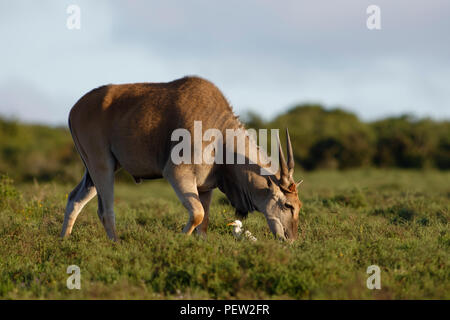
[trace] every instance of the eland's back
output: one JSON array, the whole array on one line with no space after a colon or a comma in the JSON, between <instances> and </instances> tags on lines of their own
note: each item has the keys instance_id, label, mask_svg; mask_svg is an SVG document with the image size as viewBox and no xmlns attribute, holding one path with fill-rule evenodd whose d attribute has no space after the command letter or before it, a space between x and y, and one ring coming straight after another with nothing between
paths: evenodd
<instances>
[{"instance_id":1,"label":"eland's back","mask_svg":"<svg viewBox=\"0 0 450 320\"><path fill-rule=\"evenodd\" d=\"M72 134L79 149L89 148L102 153L111 152L121 166L136 178L160 178L165 165L169 159L172 145L171 134L175 129L182 128L189 130L193 138L193 120L202 121L203 129L216 128L222 130L226 128L237 128L240 124L236 119L228 103L218 88L209 81L196 77L187 77L166 83L142 83L104 86L93 90L81 98L71 110L69 120ZM82 155L83 161L89 162L88 155Z\"/></svg>"}]
</instances>

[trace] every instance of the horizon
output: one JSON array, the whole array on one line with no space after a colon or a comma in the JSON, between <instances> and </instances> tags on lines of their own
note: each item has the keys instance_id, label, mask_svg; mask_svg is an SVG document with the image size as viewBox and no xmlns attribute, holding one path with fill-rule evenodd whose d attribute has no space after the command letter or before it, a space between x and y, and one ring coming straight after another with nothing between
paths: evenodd
<instances>
[{"instance_id":1,"label":"horizon","mask_svg":"<svg viewBox=\"0 0 450 320\"><path fill-rule=\"evenodd\" d=\"M322 108L325 112L341 111L356 116L359 122L367 124L375 123L375 122L406 117L414 122L418 121L429 120L438 123L450 122L450 118L438 119L428 116L418 116L412 113L404 113L392 115L388 115L373 119L363 119L351 110L339 106L333 107L327 107L320 104L305 102L307 103L302 103L286 108L279 113L270 118L261 118L266 125L272 122L279 117L289 113L291 110L313 106ZM19 124L29 125L46 126L52 128L68 128L67 118L65 122L57 123L41 122L38 120L32 120L22 119L13 115L5 115L0 112L0 119L9 122L16 122ZM240 121L245 124L249 121L248 117L252 114L260 117L257 113L250 110L244 110L244 114L236 114L235 110L233 110Z\"/></svg>"}]
</instances>

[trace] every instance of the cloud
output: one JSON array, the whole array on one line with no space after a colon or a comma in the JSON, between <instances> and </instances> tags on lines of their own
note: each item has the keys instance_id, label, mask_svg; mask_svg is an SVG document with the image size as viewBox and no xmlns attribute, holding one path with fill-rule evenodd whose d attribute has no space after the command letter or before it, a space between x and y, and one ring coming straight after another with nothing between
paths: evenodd
<instances>
[{"instance_id":1,"label":"cloud","mask_svg":"<svg viewBox=\"0 0 450 320\"><path fill-rule=\"evenodd\" d=\"M450 81L450 43L444 40L446 30L450 30L450 2L442 0L429 2L400 0L396 1L380 0L376 3L381 7L382 31L368 31L365 25L367 15L365 11L371 0L318 1L310 2L287 0L277 2L262 0L215 2L203 0L181 1L91 1L81 0L77 2L81 9L81 31L69 31L66 27L66 8L70 1L44 2L15 1L8 5L0 4L0 37L5 45L0 52L0 83L6 84L13 78L18 92L25 88L53 105L52 110L65 110L58 116L65 124L67 111L84 93L97 86L109 83L169 81L187 74L196 74L210 79L222 89L239 114L253 108L269 118L298 102L317 101L331 106L340 105L367 119L408 112L440 118L450 117L449 94L445 87ZM15 91L11 84L7 84L8 91ZM23 101L19 110L27 110Z\"/></svg>"},{"instance_id":2,"label":"cloud","mask_svg":"<svg viewBox=\"0 0 450 320\"><path fill-rule=\"evenodd\" d=\"M62 119L67 120L67 113L64 107L58 104L58 98L45 96L38 88L31 84L19 79L10 79L6 82L0 84L0 114L7 117L19 119L22 121L31 122L47 123L55 125L66 124L67 121L62 121Z\"/></svg>"}]
</instances>

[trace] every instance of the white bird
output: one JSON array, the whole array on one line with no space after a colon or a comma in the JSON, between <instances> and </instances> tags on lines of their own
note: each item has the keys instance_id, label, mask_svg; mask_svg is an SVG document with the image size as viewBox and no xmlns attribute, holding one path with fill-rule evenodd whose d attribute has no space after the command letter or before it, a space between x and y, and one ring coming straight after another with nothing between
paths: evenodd
<instances>
[{"instance_id":1,"label":"white bird","mask_svg":"<svg viewBox=\"0 0 450 320\"><path fill-rule=\"evenodd\" d=\"M227 226L233 226L233 228L232 232L236 239L241 240L243 235L244 235L245 238L251 241L257 241L257 238L252 235L250 231L246 230L244 231L242 228L242 223L240 220L236 220L232 222L227 224Z\"/></svg>"}]
</instances>

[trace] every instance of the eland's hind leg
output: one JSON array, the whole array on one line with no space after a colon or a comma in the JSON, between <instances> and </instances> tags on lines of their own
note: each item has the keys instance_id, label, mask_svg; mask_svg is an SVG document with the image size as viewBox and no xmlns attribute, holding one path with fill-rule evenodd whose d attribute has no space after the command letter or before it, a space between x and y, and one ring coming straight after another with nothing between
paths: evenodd
<instances>
[{"instance_id":1,"label":"eland's hind leg","mask_svg":"<svg viewBox=\"0 0 450 320\"><path fill-rule=\"evenodd\" d=\"M117 237L115 225L114 200L114 178L116 166L117 166L116 161L110 152L102 154L100 153L97 158L92 159L88 159L87 163L94 184L98 193L98 215L104 227L107 234L110 239L116 241Z\"/></svg>"},{"instance_id":2,"label":"eland's hind leg","mask_svg":"<svg viewBox=\"0 0 450 320\"><path fill-rule=\"evenodd\" d=\"M71 234L72 229L77 217L83 208L97 193L96 189L90 176L88 171L86 170L84 175L81 181L73 191L69 194L67 203L66 208L63 226L62 228L61 237L66 237Z\"/></svg>"}]
</instances>

